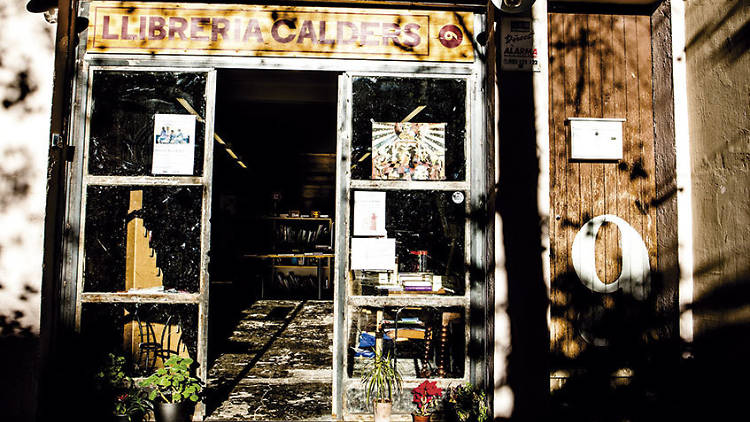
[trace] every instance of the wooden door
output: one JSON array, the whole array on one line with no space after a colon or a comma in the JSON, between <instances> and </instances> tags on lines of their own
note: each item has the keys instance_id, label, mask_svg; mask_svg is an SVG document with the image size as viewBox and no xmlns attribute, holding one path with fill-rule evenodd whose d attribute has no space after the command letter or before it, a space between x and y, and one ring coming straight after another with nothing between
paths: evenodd
<instances>
[{"instance_id":1,"label":"wooden door","mask_svg":"<svg viewBox=\"0 0 750 422\"><path fill-rule=\"evenodd\" d=\"M574 238L588 221L597 216L614 215L628 223L640 236L648 253L650 271L657 270L657 246L654 137L652 85L651 25L649 16L553 13L549 17L550 184L551 302L551 387L553 392L569 390L574 379L629 379L650 351L659 322L652 317L657 306L654 290L646 297L638 298L620 289L611 293L596 292L586 287L575 270L572 257ZM573 117L606 118L623 118L623 159L618 161L576 161L570 159L570 126L567 119ZM604 284L614 283L622 273L622 255L633 252L620 250L621 231L615 224L604 224L595 236L596 275Z\"/></svg>"}]
</instances>

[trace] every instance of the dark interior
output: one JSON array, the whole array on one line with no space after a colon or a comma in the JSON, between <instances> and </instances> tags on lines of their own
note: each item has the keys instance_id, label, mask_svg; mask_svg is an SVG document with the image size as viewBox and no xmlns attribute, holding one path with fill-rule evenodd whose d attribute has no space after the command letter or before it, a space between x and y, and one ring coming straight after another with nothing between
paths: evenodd
<instances>
[{"instance_id":1,"label":"dark interior","mask_svg":"<svg viewBox=\"0 0 750 422\"><path fill-rule=\"evenodd\" d=\"M274 301L270 305L286 306L284 300L331 300L333 289L329 274L334 259L320 263L325 266L319 274L317 259L296 257L270 258L263 255L275 254L333 253L332 219L335 209L334 195L335 177L337 74L328 72L218 70L215 133L222 139L214 142L214 163L212 189L210 265L209 368L225 353L235 352L231 337L243 315L262 299ZM313 216L314 211L321 217L331 218L330 222L321 220L285 219L283 215ZM285 231L292 239L280 238ZM250 368L254 363L237 362Z\"/></svg>"},{"instance_id":2,"label":"dark interior","mask_svg":"<svg viewBox=\"0 0 750 422\"><path fill-rule=\"evenodd\" d=\"M260 290L251 268L254 263L242 255L275 252L309 252L302 246L293 250L277 250L267 217L297 211L306 216L317 210L322 215L332 216L334 211L336 128L336 74L323 72L220 70L218 74L215 132L227 145L215 142L212 202L210 278L212 282L232 282L247 291L247 297L260 298ZM280 199L274 199L274 193L280 194Z\"/></svg>"}]
</instances>

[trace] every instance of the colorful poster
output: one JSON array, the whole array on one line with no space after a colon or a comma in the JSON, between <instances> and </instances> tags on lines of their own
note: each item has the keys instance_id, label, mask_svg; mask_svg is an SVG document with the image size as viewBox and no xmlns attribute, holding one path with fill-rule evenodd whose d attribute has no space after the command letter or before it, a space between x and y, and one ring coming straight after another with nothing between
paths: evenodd
<instances>
[{"instance_id":1,"label":"colorful poster","mask_svg":"<svg viewBox=\"0 0 750 422\"><path fill-rule=\"evenodd\" d=\"M152 175L192 175L194 167L195 139L196 116L179 114L154 114L154 121Z\"/></svg>"},{"instance_id":2,"label":"colorful poster","mask_svg":"<svg viewBox=\"0 0 750 422\"><path fill-rule=\"evenodd\" d=\"M445 180L445 135L446 123L392 123L372 122L372 179L421 180Z\"/></svg>"}]
</instances>

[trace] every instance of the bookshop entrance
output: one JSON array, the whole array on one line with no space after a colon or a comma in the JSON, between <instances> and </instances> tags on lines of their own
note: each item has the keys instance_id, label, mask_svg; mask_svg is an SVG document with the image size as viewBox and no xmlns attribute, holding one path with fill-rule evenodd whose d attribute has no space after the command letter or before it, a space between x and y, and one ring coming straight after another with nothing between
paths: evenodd
<instances>
[{"instance_id":1,"label":"bookshop entrance","mask_svg":"<svg viewBox=\"0 0 750 422\"><path fill-rule=\"evenodd\" d=\"M212 191L209 329L206 420L303 420L330 419L332 394L334 224L336 165L337 74L332 72L242 70L217 70L216 84L215 135Z\"/></svg>"},{"instance_id":2,"label":"bookshop entrance","mask_svg":"<svg viewBox=\"0 0 750 422\"><path fill-rule=\"evenodd\" d=\"M373 412L360 378L379 356L388 356L403 378L403 390L392 397L393 420L409 420L413 407L410 391L427 379L441 387L486 382L484 317L490 295L484 282L488 240L484 215L492 173L487 168L484 65L475 54L474 34L482 32L484 16L467 11L327 8L180 4L178 8L129 2L130 7L95 1L86 55L78 74L72 138L83 140L74 157L70 203L66 216L77 243L66 249L64 274L75 282L71 311L81 338L90 340L91 355L123 354L134 377L146 377L162 368L173 354L192 359L194 375L207 383L193 420L227 421L368 420ZM162 19L173 34L161 40L132 40L136 22L158 22ZM180 33L182 21L198 26ZM258 36L268 41L259 46L250 42ZM348 42L328 43L334 35ZM197 38L183 46L188 33Z\"/></svg>"}]
</instances>

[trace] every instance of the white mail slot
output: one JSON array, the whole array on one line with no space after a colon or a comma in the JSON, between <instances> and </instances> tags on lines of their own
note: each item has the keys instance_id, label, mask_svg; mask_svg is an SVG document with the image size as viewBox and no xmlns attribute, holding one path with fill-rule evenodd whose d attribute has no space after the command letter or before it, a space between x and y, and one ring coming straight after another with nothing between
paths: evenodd
<instances>
[{"instance_id":1,"label":"white mail slot","mask_svg":"<svg viewBox=\"0 0 750 422\"><path fill-rule=\"evenodd\" d=\"M610 118L567 118L570 122L571 134L571 159L578 160L621 160L623 156L622 139L622 124L626 119Z\"/></svg>"}]
</instances>

